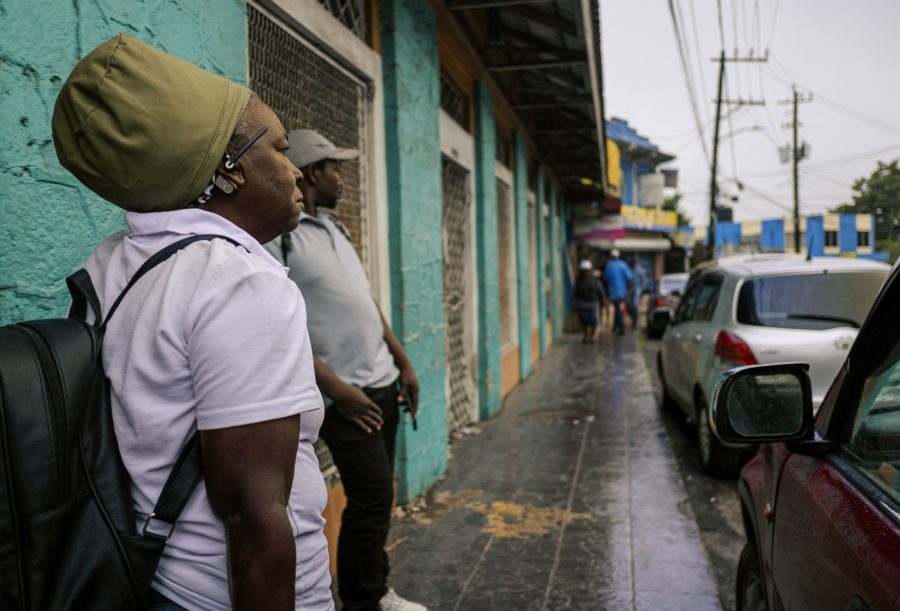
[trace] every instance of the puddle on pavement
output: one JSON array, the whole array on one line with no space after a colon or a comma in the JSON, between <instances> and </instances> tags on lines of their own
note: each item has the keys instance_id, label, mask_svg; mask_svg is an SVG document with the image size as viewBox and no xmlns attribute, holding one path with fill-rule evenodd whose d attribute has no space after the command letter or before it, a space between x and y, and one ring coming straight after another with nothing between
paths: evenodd
<instances>
[{"instance_id":1,"label":"puddle on pavement","mask_svg":"<svg viewBox=\"0 0 900 611\"><path fill-rule=\"evenodd\" d=\"M413 515L414 519L423 524L430 524L440 519L453 509L462 508L484 515L486 520L481 530L499 538L524 538L543 535L563 525L578 521L589 521L595 519L589 513L569 512L564 509L552 507L538 507L533 505L503 501L485 502L480 499L481 493L476 490L466 490L458 492L441 492L436 494L425 511Z\"/></svg>"}]
</instances>

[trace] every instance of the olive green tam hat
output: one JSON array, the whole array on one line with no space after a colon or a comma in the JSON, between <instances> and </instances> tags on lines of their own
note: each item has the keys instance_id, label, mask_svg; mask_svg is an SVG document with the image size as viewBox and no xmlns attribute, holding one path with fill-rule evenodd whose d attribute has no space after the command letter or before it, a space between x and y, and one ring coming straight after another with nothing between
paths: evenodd
<instances>
[{"instance_id":1,"label":"olive green tam hat","mask_svg":"<svg viewBox=\"0 0 900 611\"><path fill-rule=\"evenodd\" d=\"M172 210L185 207L198 197L210 182L250 97L249 90L127 35L121 34L93 50L76 65L59 93L52 118L53 138L59 162L92 191L125 210L140 212Z\"/></svg>"}]
</instances>

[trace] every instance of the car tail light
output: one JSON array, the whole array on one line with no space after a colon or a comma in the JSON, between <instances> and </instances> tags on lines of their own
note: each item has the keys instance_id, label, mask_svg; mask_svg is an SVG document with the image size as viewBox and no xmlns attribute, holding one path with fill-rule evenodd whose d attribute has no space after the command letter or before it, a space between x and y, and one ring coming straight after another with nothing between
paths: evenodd
<instances>
[{"instance_id":1,"label":"car tail light","mask_svg":"<svg viewBox=\"0 0 900 611\"><path fill-rule=\"evenodd\" d=\"M656 296L654 300L654 307L660 307L666 304L666 299L662 296Z\"/></svg>"},{"instance_id":2,"label":"car tail light","mask_svg":"<svg viewBox=\"0 0 900 611\"><path fill-rule=\"evenodd\" d=\"M715 350L715 355L724 360L731 361L743 365L753 365L758 364L758 362L749 346L744 340L734 333L727 331L720 331L716 337Z\"/></svg>"}]
</instances>

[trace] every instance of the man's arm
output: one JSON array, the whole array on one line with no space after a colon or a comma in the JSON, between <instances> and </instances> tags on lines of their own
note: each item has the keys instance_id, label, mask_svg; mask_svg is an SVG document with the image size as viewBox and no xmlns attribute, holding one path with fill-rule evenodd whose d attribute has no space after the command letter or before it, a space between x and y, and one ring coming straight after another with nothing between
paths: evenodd
<instances>
[{"instance_id":1,"label":"man's arm","mask_svg":"<svg viewBox=\"0 0 900 611\"><path fill-rule=\"evenodd\" d=\"M295 542L287 513L299 437L300 416L296 415L264 422L216 430L201 431L201 444L203 472L208 498L213 511L225 524L231 601L235 611L254 609L293 610L295 605L295 582L296 560Z\"/></svg>"},{"instance_id":2,"label":"man's arm","mask_svg":"<svg viewBox=\"0 0 900 611\"><path fill-rule=\"evenodd\" d=\"M418 412L419 384L414 367L398 339L393 333L380 308L378 309L384 330L384 339L397 367L400 371L399 381L400 385L400 394L407 398L410 411L414 416Z\"/></svg>"},{"instance_id":3,"label":"man's arm","mask_svg":"<svg viewBox=\"0 0 900 611\"><path fill-rule=\"evenodd\" d=\"M355 386L346 383L342 380L314 354L313 359L316 382L321 391L334 402L332 408L336 409L343 418L355 424L363 430L368 433L381 428L382 422L381 408L369 399L362 390Z\"/></svg>"}]
</instances>

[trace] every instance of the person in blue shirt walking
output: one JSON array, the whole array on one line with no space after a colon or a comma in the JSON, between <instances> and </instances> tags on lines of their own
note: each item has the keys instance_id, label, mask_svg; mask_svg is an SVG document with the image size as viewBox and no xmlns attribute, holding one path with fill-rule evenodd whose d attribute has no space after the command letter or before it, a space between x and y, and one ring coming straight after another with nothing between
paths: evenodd
<instances>
[{"instance_id":1,"label":"person in blue shirt walking","mask_svg":"<svg viewBox=\"0 0 900 611\"><path fill-rule=\"evenodd\" d=\"M608 296L614 307L614 332L618 334L624 334L624 325L622 309L622 304L627 296L633 280L633 274L628 264L621 259L618 249L611 249L611 258L607 263L603 275L603 279L607 286Z\"/></svg>"}]
</instances>

